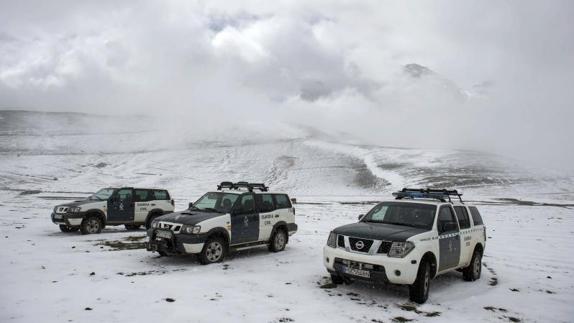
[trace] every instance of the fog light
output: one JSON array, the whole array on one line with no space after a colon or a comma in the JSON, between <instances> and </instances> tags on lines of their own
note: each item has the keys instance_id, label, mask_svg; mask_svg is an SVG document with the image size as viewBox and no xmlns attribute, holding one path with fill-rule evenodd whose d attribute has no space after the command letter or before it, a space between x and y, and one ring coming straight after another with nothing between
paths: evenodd
<instances>
[{"instance_id":1,"label":"fog light","mask_svg":"<svg viewBox=\"0 0 574 323\"><path fill-rule=\"evenodd\" d=\"M394 272L396 276L400 276L401 274L402 273L398 270L394 270L396 271Z\"/></svg>"}]
</instances>

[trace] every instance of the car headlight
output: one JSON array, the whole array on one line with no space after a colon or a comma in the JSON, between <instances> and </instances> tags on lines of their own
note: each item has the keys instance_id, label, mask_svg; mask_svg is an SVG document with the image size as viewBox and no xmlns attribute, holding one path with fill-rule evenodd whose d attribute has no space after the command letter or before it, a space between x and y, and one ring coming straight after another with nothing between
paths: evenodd
<instances>
[{"instance_id":1,"label":"car headlight","mask_svg":"<svg viewBox=\"0 0 574 323\"><path fill-rule=\"evenodd\" d=\"M334 232L330 232L327 242L327 246L334 248L336 248L336 240L337 236Z\"/></svg>"},{"instance_id":2,"label":"car headlight","mask_svg":"<svg viewBox=\"0 0 574 323\"><path fill-rule=\"evenodd\" d=\"M184 225L181 231L184 233L189 234L199 234L201 230L201 226L195 225Z\"/></svg>"},{"instance_id":3,"label":"car headlight","mask_svg":"<svg viewBox=\"0 0 574 323\"><path fill-rule=\"evenodd\" d=\"M391 246L390 250L388 254L389 257L402 258L404 257L413 250L415 246L412 242L408 241L406 242L393 242Z\"/></svg>"},{"instance_id":4,"label":"car headlight","mask_svg":"<svg viewBox=\"0 0 574 323\"><path fill-rule=\"evenodd\" d=\"M69 213L79 213L81 210L81 208L79 207L70 207L68 210Z\"/></svg>"},{"instance_id":5,"label":"car headlight","mask_svg":"<svg viewBox=\"0 0 574 323\"><path fill-rule=\"evenodd\" d=\"M155 229L156 228L159 226L159 221L154 221L151 223L151 227Z\"/></svg>"}]
</instances>

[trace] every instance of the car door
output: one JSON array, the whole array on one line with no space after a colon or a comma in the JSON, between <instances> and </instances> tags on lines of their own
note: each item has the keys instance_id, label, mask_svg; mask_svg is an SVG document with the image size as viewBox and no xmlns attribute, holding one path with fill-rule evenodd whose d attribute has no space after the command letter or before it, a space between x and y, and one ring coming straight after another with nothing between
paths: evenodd
<instances>
[{"instance_id":1,"label":"car door","mask_svg":"<svg viewBox=\"0 0 574 323\"><path fill-rule=\"evenodd\" d=\"M108 201L108 217L107 221L113 223L132 223L134 219L134 207L133 188L123 188L118 190L112 195Z\"/></svg>"},{"instance_id":2,"label":"car door","mask_svg":"<svg viewBox=\"0 0 574 323\"><path fill-rule=\"evenodd\" d=\"M231 245L254 242L258 241L259 237L259 216L255 204L255 197L253 193L247 193L242 195L240 199L237 200L231 213Z\"/></svg>"},{"instance_id":3,"label":"car door","mask_svg":"<svg viewBox=\"0 0 574 323\"><path fill-rule=\"evenodd\" d=\"M454 208L459 225L460 229L461 245L461 258L460 260L461 264L469 265L472 254L473 250L473 246L472 242L473 234L471 228L470 222L469 215L465 206L454 206Z\"/></svg>"},{"instance_id":4,"label":"car door","mask_svg":"<svg viewBox=\"0 0 574 323\"><path fill-rule=\"evenodd\" d=\"M437 221L437 228L439 235L439 271L441 271L456 267L459 265L460 260L461 244L458 224L451 206L449 205L444 205L440 207L439 214Z\"/></svg>"},{"instance_id":5,"label":"car door","mask_svg":"<svg viewBox=\"0 0 574 323\"><path fill-rule=\"evenodd\" d=\"M279 215L279 210L276 209L275 201L272 194L256 194L256 202L257 208L259 212L260 224L260 233L259 240L264 241L269 240L273 229L274 224L278 221Z\"/></svg>"},{"instance_id":6,"label":"car door","mask_svg":"<svg viewBox=\"0 0 574 323\"><path fill-rule=\"evenodd\" d=\"M134 222L139 223L145 223L148 214L151 210L151 206L153 198L153 193L151 190L143 189L135 189L134 192Z\"/></svg>"}]
</instances>

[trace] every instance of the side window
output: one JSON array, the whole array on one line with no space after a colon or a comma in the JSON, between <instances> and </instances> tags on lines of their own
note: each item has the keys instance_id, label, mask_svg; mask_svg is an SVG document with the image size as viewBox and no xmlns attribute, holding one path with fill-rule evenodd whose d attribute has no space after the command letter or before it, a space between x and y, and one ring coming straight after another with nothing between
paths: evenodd
<instances>
[{"instance_id":1,"label":"side window","mask_svg":"<svg viewBox=\"0 0 574 323\"><path fill-rule=\"evenodd\" d=\"M169 194L164 190L154 190L153 193L154 197L152 198L155 200L169 200Z\"/></svg>"},{"instance_id":2,"label":"side window","mask_svg":"<svg viewBox=\"0 0 574 323\"><path fill-rule=\"evenodd\" d=\"M132 200L133 196L132 195L132 189L121 189L117 191L117 196L118 196L120 200Z\"/></svg>"},{"instance_id":3,"label":"side window","mask_svg":"<svg viewBox=\"0 0 574 323\"><path fill-rule=\"evenodd\" d=\"M469 216L466 210L466 207L462 206L456 206L454 207L456 214L460 227L460 229L466 229L470 227L470 223Z\"/></svg>"},{"instance_id":4,"label":"side window","mask_svg":"<svg viewBox=\"0 0 574 323\"><path fill-rule=\"evenodd\" d=\"M271 194L258 194L257 197L257 204L258 210L262 213L270 212L275 210L275 207L273 197Z\"/></svg>"},{"instance_id":5,"label":"side window","mask_svg":"<svg viewBox=\"0 0 574 323\"><path fill-rule=\"evenodd\" d=\"M474 225L483 225L483 221L481 216L477 208L472 206L473 207L469 207L473 220Z\"/></svg>"},{"instance_id":6,"label":"side window","mask_svg":"<svg viewBox=\"0 0 574 323\"><path fill-rule=\"evenodd\" d=\"M450 232L454 232L458 231L458 228L456 220L451 208L448 206L442 206L440 209L438 218L437 223L437 227L439 234Z\"/></svg>"},{"instance_id":7,"label":"side window","mask_svg":"<svg viewBox=\"0 0 574 323\"><path fill-rule=\"evenodd\" d=\"M148 190L135 189L134 192L135 197L134 201L139 202L149 201L150 195Z\"/></svg>"},{"instance_id":8,"label":"side window","mask_svg":"<svg viewBox=\"0 0 574 323\"><path fill-rule=\"evenodd\" d=\"M254 213L255 211L255 201L253 195L254 194L245 194L241 196L241 198L235 203L237 203L234 208L235 209L237 214L245 214Z\"/></svg>"},{"instance_id":9,"label":"side window","mask_svg":"<svg viewBox=\"0 0 574 323\"><path fill-rule=\"evenodd\" d=\"M277 209L290 208L292 207L291 203L287 195L281 194L276 194L274 195L276 207Z\"/></svg>"}]
</instances>

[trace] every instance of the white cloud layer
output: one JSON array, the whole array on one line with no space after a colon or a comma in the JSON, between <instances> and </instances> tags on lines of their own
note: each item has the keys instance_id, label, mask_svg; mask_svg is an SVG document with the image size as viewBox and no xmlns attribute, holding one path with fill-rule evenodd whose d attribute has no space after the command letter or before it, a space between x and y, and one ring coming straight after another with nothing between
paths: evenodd
<instances>
[{"instance_id":1,"label":"white cloud layer","mask_svg":"<svg viewBox=\"0 0 574 323\"><path fill-rule=\"evenodd\" d=\"M198 126L208 123L283 122L314 126L328 132L348 133L366 142L374 144L469 148L495 151L571 169L574 161L573 129L574 22L574 4L569 1L337 1L69 1L3 1L0 5L0 107L55 111L70 111L121 114L144 113L176 116Z\"/></svg>"}]
</instances>

